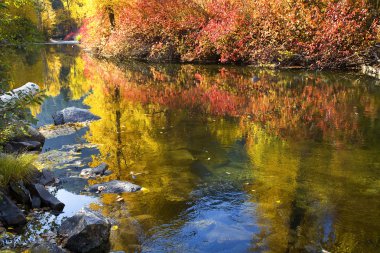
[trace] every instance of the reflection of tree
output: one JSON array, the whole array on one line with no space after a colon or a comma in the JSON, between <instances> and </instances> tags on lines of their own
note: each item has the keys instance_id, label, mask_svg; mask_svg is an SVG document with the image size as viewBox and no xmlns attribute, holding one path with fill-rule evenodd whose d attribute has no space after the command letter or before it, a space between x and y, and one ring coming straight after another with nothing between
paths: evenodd
<instances>
[{"instance_id":1,"label":"reflection of tree","mask_svg":"<svg viewBox=\"0 0 380 253\"><path fill-rule=\"evenodd\" d=\"M368 88L364 86L353 86L347 85L344 75L339 78L304 72L296 76L291 72L280 73L267 71L255 71L247 69L240 70L233 68L217 68L194 66L171 66L166 68L161 66L151 66L145 64L123 68L113 67L120 74L114 84L120 85L120 92L124 99L145 103L154 103L171 108L186 109L197 112L215 115L242 116L262 125L267 130L281 137L287 138L312 139L319 141L324 140L331 140L336 147L344 144L361 142L363 137L360 131L360 123L359 118L364 112L366 116L373 118L377 113L378 101L369 98ZM101 64L86 57L88 70L101 73L105 72Z\"/></svg>"},{"instance_id":2,"label":"reflection of tree","mask_svg":"<svg viewBox=\"0 0 380 253\"><path fill-rule=\"evenodd\" d=\"M380 203L378 199L378 187L373 177L373 167L380 159L375 155L376 146L370 152L363 150L343 150L335 149L325 143L317 145L308 143L302 144L289 140L285 142L269 136L259 128L253 128L248 136L247 151L251 159L254 175L253 184L247 187L247 191L253 192L252 200L258 205L257 212L258 222L261 227L261 233L256 234L253 239L253 243L255 250L271 249L271 252L303 252L304 248L315 249L324 248L331 252L375 252L378 245L375 238L380 226L376 220L379 215L374 215L373 210L377 209Z\"/></svg>"},{"instance_id":3,"label":"reflection of tree","mask_svg":"<svg viewBox=\"0 0 380 253\"><path fill-rule=\"evenodd\" d=\"M102 119L92 123L86 137L89 142L99 144L100 159L108 163L115 172L111 177L132 181L148 188L149 192L124 196L128 205L128 213L149 229L155 225L170 222L188 207L189 196L208 173L219 173L215 168L236 169L236 164L230 165L227 149L242 140L251 165L245 178L253 178L252 183L245 188L252 196L251 201L257 203L256 217L261 230L253 238L252 248L259 251L269 249L275 252L297 252L306 247L327 249L333 252L354 252L357 248L373 252L376 235L367 231L379 231L373 213L365 209L374 210L379 206L377 181L373 179L373 165L379 162L374 145L370 152L358 149L363 143L372 143L378 129L379 101L376 96L368 92L368 86L343 85L344 77L339 78L305 73L299 75L271 72L194 66L173 66L169 68L140 64L136 64L122 68L106 62L101 62L85 57L85 73L94 90L84 101ZM115 214L129 225L122 230L127 233L133 223L124 210L109 196L104 198L106 212ZM135 179L130 176L131 171L142 174ZM345 149L350 143L354 151ZM254 81L248 78L254 75L258 76ZM365 240L374 242L364 246ZM369 170L365 163L371 161ZM222 114L228 117L214 117ZM361 215L368 214L368 220ZM359 206L352 209L353 203Z\"/></svg>"}]
</instances>

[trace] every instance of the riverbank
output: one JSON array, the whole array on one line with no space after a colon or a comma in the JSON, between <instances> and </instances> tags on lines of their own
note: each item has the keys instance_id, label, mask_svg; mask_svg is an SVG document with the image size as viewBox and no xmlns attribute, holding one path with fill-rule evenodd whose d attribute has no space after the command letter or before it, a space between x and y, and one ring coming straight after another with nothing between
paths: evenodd
<instances>
[{"instance_id":1,"label":"riverbank","mask_svg":"<svg viewBox=\"0 0 380 253\"><path fill-rule=\"evenodd\" d=\"M280 0L275 4L262 0L250 3L223 0L215 1L205 1L200 4L196 1L178 1L162 4L155 0L138 1L125 7L125 2L120 0L107 7L94 10L94 16L88 18L80 30L84 45L97 49L98 53L122 59L142 59L153 62L175 62L198 63L204 62L286 66L300 66L313 69L337 69L358 67L373 56L367 52L376 42L378 31L375 11L364 1L323 1L319 3L307 3L297 0L291 2Z\"/></svg>"}]
</instances>

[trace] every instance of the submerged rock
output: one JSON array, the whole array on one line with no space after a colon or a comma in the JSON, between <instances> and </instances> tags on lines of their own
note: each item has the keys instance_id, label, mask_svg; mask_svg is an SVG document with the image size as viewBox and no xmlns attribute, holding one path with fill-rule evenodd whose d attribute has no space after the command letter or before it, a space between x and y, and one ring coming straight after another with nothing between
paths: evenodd
<instances>
[{"instance_id":1,"label":"submerged rock","mask_svg":"<svg viewBox=\"0 0 380 253\"><path fill-rule=\"evenodd\" d=\"M41 243L34 244L32 248L28 250L28 252L33 253L65 253L66 251L56 245L56 244L45 242Z\"/></svg>"},{"instance_id":2,"label":"submerged rock","mask_svg":"<svg viewBox=\"0 0 380 253\"><path fill-rule=\"evenodd\" d=\"M65 205L61 202L54 196L48 191L47 191L43 185L39 184L31 184L30 187L30 189L33 195L38 196L41 200L41 205L43 206L50 207L52 210L57 211L61 211L63 210Z\"/></svg>"},{"instance_id":3,"label":"submerged rock","mask_svg":"<svg viewBox=\"0 0 380 253\"><path fill-rule=\"evenodd\" d=\"M92 192L111 193L112 193L135 192L141 190L141 186L125 181L114 180L112 181L93 185L89 187L89 191Z\"/></svg>"},{"instance_id":4,"label":"submerged rock","mask_svg":"<svg viewBox=\"0 0 380 253\"><path fill-rule=\"evenodd\" d=\"M47 125L39 128L39 130L47 139L51 139L63 136L65 136L73 134L82 129L85 127L87 127L89 122L80 122L78 123L70 123L62 125Z\"/></svg>"},{"instance_id":5,"label":"submerged rock","mask_svg":"<svg viewBox=\"0 0 380 253\"><path fill-rule=\"evenodd\" d=\"M26 218L24 214L21 211L4 193L0 191L0 220L4 225L9 226L18 226L26 224Z\"/></svg>"},{"instance_id":6,"label":"submerged rock","mask_svg":"<svg viewBox=\"0 0 380 253\"><path fill-rule=\"evenodd\" d=\"M56 125L60 125L68 123L72 123L89 121L96 120L97 120L101 118L93 114L88 110L74 107L70 107L65 109L64 109L55 113L52 117L53 117L54 123Z\"/></svg>"},{"instance_id":7,"label":"submerged rock","mask_svg":"<svg viewBox=\"0 0 380 253\"><path fill-rule=\"evenodd\" d=\"M111 225L110 221L99 213L88 208L84 208L72 217L67 219L63 221L61 226L58 230L58 235L64 238L63 243L63 247L68 249L74 252L79 252L83 253L90 252L105 252L109 247L109 240Z\"/></svg>"}]
</instances>

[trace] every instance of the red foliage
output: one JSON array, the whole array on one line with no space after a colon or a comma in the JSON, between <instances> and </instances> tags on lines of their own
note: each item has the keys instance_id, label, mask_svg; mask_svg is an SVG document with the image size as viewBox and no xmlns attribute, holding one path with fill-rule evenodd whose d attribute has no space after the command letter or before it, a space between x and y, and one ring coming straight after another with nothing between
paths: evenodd
<instances>
[{"instance_id":1,"label":"red foliage","mask_svg":"<svg viewBox=\"0 0 380 253\"><path fill-rule=\"evenodd\" d=\"M332 1L328 0L309 1L299 0L258 0L254 1L232 0L137 0L133 2L122 0L112 6L117 25L111 29L106 9L100 9L87 27L92 31L84 36L87 45L97 47L102 53L117 56L145 58L152 60L179 60L187 62L208 60L226 62L291 64L297 64L309 67L327 68L344 67L360 63L360 52L369 47L375 40L377 22L364 0L355 1L345 0Z\"/></svg>"}]
</instances>

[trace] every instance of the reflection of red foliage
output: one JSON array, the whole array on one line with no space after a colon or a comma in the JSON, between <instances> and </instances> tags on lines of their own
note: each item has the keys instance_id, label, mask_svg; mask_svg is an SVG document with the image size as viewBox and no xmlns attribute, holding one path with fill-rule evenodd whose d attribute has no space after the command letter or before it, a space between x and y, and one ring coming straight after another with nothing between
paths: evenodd
<instances>
[{"instance_id":1,"label":"reflection of red foliage","mask_svg":"<svg viewBox=\"0 0 380 253\"><path fill-rule=\"evenodd\" d=\"M160 71L152 67L148 68L149 71L132 71L128 69L127 73L112 64L96 62L90 58L86 58L86 76L91 77L100 77L104 85L105 94L113 94L116 86L120 88L120 93L123 98L129 101L145 104L156 104L171 108L182 109L214 115L240 117L244 118L248 115L255 122L261 123L267 128L279 135L297 135L301 138L306 138L311 135L320 134L324 137L349 138L360 137L358 119L354 111L356 103L353 103L357 90L346 86L338 82L327 84L324 80L311 75L294 85L290 85L286 83L279 83L273 75L262 74L259 81L254 82L245 75L241 75L233 70L221 69L213 74L201 69L190 69L183 71L172 72L169 76L165 71ZM202 82L194 83L194 76L201 77ZM368 111L370 100L363 100Z\"/></svg>"}]
</instances>

